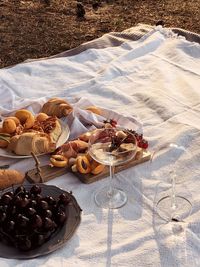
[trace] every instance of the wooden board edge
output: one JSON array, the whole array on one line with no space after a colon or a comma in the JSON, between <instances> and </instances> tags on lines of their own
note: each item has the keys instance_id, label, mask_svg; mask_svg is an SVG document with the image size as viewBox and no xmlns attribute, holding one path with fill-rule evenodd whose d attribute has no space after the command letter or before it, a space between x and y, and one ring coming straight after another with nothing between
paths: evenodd
<instances>
[{"instance_id":1,"label":"wooden board edge","mask_svg":"<svg viewBox=\"0 0 200 267\"><path fill-rule=\"evenodd\" d=\"M69 172L69 169L66 167L61 168L53 167L49 166L51 165L47 165L40 167L41 169L41 173L44 179L44 182L46 182L50 180L63 175L68 172ZM39 175L37 174L37 170L35 169L33 169L26 172L25 177L26 178L28 182L32 183L36 183L41 182L40 179Z\"/></svg>"},{"instance_id":2,"label":"wooden board edge","mask_svg":"<svg viewBox=\"0 0 200 267\"><path fill-rule=\"evenodd\" d=\"M97 175L89 174L83 174L76 172L77 173L72 172L69 168L65 167L64 168L52 167L50 165L47 165L40 167L42 176L43 176L44 180L44 182L47 182L53 179L63 175L69 172L79 179L82 183L89 184L105 178L109 176L109 168L105 167L104 171L101 173ZM151 158L151 153L148 151L143 151L143 154L141 158L137 160L134 159L126 164L120 166L116 166L115 169L115 173L122 171L135 166L139 164L143 163L147 161ZM32 170L27 171L25 176L28 182L33 183L37 183L41 182L41 181L36 169L32 169Z\"/></svg>"},{"instance_id":3,"label":"wooden board edge","mask_svg":"<svg viewBox=\"0 0 200 267\"><path fill-rule=\"evenodd\" d=\"M103 172L97 175L87 174L86 175L76 172L78 173L74 173L75 176L79 178L80 181L86 184L89 184L105 178L109 176L109 169L110 168L106 167ZM135 159L126 164L118 166L115 167L115 173L117 173L119 172L135 166L139 164L143 163L151 159L151 153L148 151L144 151L141 159L135 160Z\"/></svg>"}]
</instances>

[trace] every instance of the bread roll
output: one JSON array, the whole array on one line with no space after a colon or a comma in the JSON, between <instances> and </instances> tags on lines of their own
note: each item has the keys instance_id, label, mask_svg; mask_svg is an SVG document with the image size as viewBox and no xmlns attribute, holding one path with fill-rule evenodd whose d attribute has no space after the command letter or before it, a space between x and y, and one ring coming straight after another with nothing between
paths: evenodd
<instances>
[{"instance_id":1,"label":"bread roll","mask_svg":"<svg viewBox=\"0 0 200 267\"><path fill-rule=\"evenodd\" d=\"M64 117L68 115L72 110L73 109L71 105L66 101L64 99L58 98L53 98L51 99L43 105L41 112L46 114L50 116L56 116L58 118Z\"/></svg>"},{"instance_id":2,"label":"bread roll","mask_svg":"<svg viewBox=\"0 0 200 267\"><path fill-rule=\"evenodd\" d=\"M26 176L20 172L19 171L6 169L7 170L0 170L0 188L1 190L7 188L7 187L11 187L12 185L21 184L24 182L24 177Z\"/></svg>"},{"instance_id":3,"label":"bread roll","mask_svg":"<svg viewBox=\"0 0 200 267\"><path fill-rule=\"evenodd\" d=\"M3 121L3 132L10 134L10 133L14 133L16 129L16 124L14 120L12 119L8 119L10 118L6 119Z\"/></svg>"},{"instance_id":4,"label":"bread roll","mask_svg":"<svg viewBox=\"0 0 200 267\"><path fill-rule=\"evenodd\" d=\"M39 154L45 153L52 152L53 149L55 149L55 144L51 143L50 137L46 134L44 133L28 132L20 135L13 136L10 140L10 142L8 146L8 149L14 152L15 154L20 155L31 155L31 152L35 153L36 155Z\"/></svg>"},{"instance_id":5,"label":"bread roll","mask_svg":"<svg viewBox=\"0 0 200 267\"><path fill-rule=\"evenodd\" d=\"M93 113L97 114L98 115L102 115L102 110L99 108L95 106L90 106L86 108L85 109L92 112Z\"/></svg>"}]
</instances>

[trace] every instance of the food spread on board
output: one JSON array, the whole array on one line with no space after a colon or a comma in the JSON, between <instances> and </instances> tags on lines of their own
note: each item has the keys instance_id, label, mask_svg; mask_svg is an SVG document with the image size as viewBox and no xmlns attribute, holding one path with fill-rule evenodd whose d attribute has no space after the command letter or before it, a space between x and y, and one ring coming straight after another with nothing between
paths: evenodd
<instances>
[{"instance_id":1,"label":"food spread on board","mask_svg":"<svg viewBox=\"0 0 200 267\"><path fill-rule=\"evenodd\" d=\"M57 177L69 171L75 174L79 174L86 177L88 175L96 178L88 182L98 181L99 177L108 175L107 167L104 164L97 161L92 157L89 149L91 137L100 129L106 130L101 132L102 137L106 144L107 139L111 137L110 145L107 147L111 155L127 152L127 155L133 148L137 150L131 164L123 168L128 168L149 159L146 154L148 147L148 142L144 139L142 135L131 129L124 131L118 124L116 120L107 118L100 124L99 129L96 124L92 129L80 134L74 139L61 144L60 146L56 147L57 142L62 133L62 127L60 119L69 115L73 110L73 106L69 104L66 100L59 98L52 98L44 104L39 113L35 115L30 111L26 109L22 109L18 110L11 116L4 118L0 130L0 149L4 149L12 152L18 155L29 155L33 154L34 158L38 155L49 153L49 162L48 166L43 166L33 170L33 175L38 176L38 170L48 168L48 172L54 172L53 178L55 178L57 170L63 169L63 173L58 171ZM2 169L0 172L0 189L10 188L0 196L0 240L12 247L20 251L29 251L41 247L53 237L67 222L70 215L67 211L71 201L68 193L61 193L55 198L50 194L46 195L41 193L42 188L38 184L28 187L22 186L26 176L17 170L6 170ZM84 108L87 112L102 116L102 112L101 108L94 106L88 106ZM112 136L112 129L118 129L116 134ZM95 153L106 152L98 148ZM111 129L108 137L106 129ZM37 257L40 254L32 254ZM45 172L39 174L44 176Z\"/></svg>"}]
</instances>

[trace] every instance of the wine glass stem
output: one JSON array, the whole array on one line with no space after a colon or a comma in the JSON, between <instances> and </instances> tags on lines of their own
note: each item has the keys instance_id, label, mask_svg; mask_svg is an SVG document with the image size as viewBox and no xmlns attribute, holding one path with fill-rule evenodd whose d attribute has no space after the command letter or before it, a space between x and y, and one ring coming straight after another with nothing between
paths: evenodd
<instances>
[{"instance_id":1,"label":"wine glass stem","mask_svg":"<svg viewBox=\"0 0 200 267\"><path fill-rule=\"evenodd\" d=\"M113 182L114 172L114 168L111 164L109 167L110 171L109 183L109 187L108 196L110 199L113 195Z\"/></svg>"},{"instance_id":2,"label":"wine glass stem","mask_svg":"<svg viewBox=\"0 0 200 267\"><path fill-rule=\"evenodd\" d=\"M174 211L177 207L176 202L176 198L175 183L175 178L173 174L172 176L172 186L171 201L171 206Z\"/></svg>"}]
</instances>

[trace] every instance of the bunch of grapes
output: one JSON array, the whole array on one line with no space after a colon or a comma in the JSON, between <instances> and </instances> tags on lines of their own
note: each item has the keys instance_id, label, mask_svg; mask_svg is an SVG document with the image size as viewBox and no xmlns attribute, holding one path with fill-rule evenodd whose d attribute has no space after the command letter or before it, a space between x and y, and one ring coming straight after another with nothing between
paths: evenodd
<instances>
[{"instance_id":1,"label":"bunch of grapes","mask_svg":"<svg viewBox=\"0 0 200 267\"><path fill-rule=\"evenodd\" d=\"M132 130L127 130L130 132L134 135L137 141L138 148L139 147L145 149L149 148L148 147L148 141L144 139L142 134L138 134L136 131Z\"/></svg>"},{"instance_id":2,"label":"bunch of grapes","mask_svg":"<svg viewBox=\"0 0 200 267\"><path fill-rule=\"evenodd\" d=\"M132 130L127 129L129 130L128 131L132 133L135 137L136 138L138 147L145 149L149 148L148 147L148 141L144 139L142 134L138 134L136 131ZM112 119L108 120L104 120L104 122L103 120L104 124L110 124L110 126L114 128L117 127L117 121Z\"/></svg>"},{"instance_id":3,"label":"bunch of grapes","mask_svg":"<svg viewBox=\"0 0 200 267\"><path fill-rule=\"evenodd\" d=\"M42 188L38 185L34 185L28 190L22 186L17 187L15 190L9 191L3 194L0 199L0 240L5 243L14 246L20 250L27 251L36 248L44 243L51 238L51 237L57 230L57 229L63 225L67 218L67 206L70 201L70 197L64 193L59 195L58 199L56 199L51 196L42 196L41 194Z\"/></svg>"}]
</instances>

